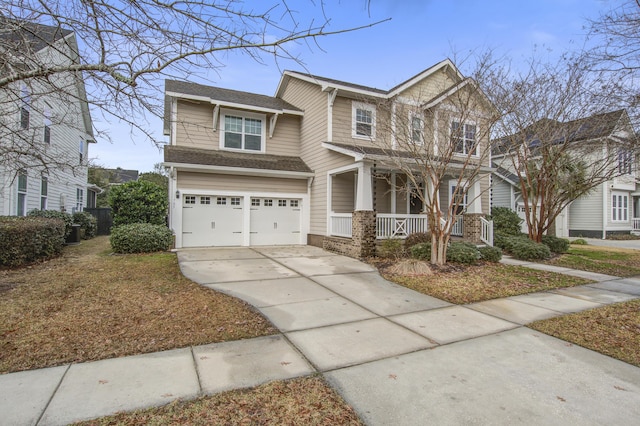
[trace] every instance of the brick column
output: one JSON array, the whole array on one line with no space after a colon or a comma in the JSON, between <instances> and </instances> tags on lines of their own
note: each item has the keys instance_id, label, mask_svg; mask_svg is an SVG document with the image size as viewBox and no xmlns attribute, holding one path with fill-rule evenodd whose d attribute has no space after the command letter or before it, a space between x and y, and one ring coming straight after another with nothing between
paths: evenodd
<instances>
[{"instance_id":1,"label":"brick column","mask_svg":"<svg viewBox=\"0 0 640 426\"><path fill-rule=\"evenodd\" d=\"M352 230L353 252L354 257L362 258L375 255L376 247L376 212L367 210L353 211L352 222Z\"/></svg>"},{"instance_id":2,"label":"brick column","mask_svg":"<svg viewBox=\"0 0 640 426\"><path fill-rule=\"evenodd\" d=\"M463 215L463 239L476 244L482 243L481 238L481 223L480 218L483 218L485 215L481 213L467 213Z\"/></svg>"}]
</instances>

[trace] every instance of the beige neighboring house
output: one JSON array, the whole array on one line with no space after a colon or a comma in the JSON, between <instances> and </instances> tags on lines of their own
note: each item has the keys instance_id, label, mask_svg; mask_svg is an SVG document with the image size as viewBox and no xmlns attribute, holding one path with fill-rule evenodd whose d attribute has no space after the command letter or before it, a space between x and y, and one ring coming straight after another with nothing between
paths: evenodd
<instances>
[{"instance_id":1,"label":"beige neighboring house","mask_svg":"<svg viewBox=\"0 0 640 426\"><path fill-rule=\"evenodd\" d=\"M427 223L422 202L414 196L405 176L388 166L386 150L376 142L391 140L381 122L390 120L388 107L384 110L379 105L398 105L411 102L418 92L424 100L423 109L440 110L438 127L450 129L452 125L468 127L467 135L475 135L476 123L460 122L446 104L449 91L462 87L465 79L450 60L444 60L388 91L293 71L284 71L274 97L190 83L166 80L164 133L170 136L170 143L164 148L164 166L169 169L170 226L176 233L176 247L237 246L300 244L315 245L356 257L372 254L377 239L402 238L413 232L426 231ZM480 218L489 211L489 173L484 173L475 182L469 182L469 201L463 207L470 217ZM443 181L439 192L443 205L447 205L458 172L452 167L451 180ZM471 235L460 220L453 233L462 236ZM424 133L425 138L438 138L437 134ZM488 149L489 140L482 140L483 149Z\"/></svg>"}]
</instances>

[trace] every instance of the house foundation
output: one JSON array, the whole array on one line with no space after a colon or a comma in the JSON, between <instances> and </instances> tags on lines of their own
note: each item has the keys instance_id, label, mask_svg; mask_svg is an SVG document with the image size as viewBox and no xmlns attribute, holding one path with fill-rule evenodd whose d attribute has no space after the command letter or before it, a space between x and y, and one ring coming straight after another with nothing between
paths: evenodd
<instances>
[{"instance_id":1,"label":"house foundation","mask_svg":"<svg viewBox=\"0 0 640 426\"><path fill-rule=\"evenodd\" d=\"M467 213L463 215L463 239L472 243L477 244L482 244L481 235L482 230L481 225L481 218L485 218L485 215L481 213Z\"/></svg>"},{"instance_id":2,"label":"house foundation","mask_svg":"<svg viewBox=\"0 0 640 426\"><path fill-rule=\"evenodd\" d=\"M376 211L361 210L353 212L352 221L352 237L348 238L325 236L322 242L323 249L351 257L356 258L362 258L375 256L376 250Z\"/></svg>"}]
</instances>

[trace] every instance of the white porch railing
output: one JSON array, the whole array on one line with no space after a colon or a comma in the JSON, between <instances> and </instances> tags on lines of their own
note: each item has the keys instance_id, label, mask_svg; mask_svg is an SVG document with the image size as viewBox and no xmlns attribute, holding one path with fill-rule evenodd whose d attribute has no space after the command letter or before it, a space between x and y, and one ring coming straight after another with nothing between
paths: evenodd
<instances>
[{"instance_id":1,"label":"white porch railing","mask_svg":"<svg viewBox=\"0 0 640 426\"><path fill-rule=\"evenodd\" d=\"M377 214L376 225L376 234L378 239L391 238L405 238L410 234L418 232L427 232L428 228L428 223L426 215L416 214Z\"/></svg>"},{"instance_id":2,"label":"white porch railing","mask_svg":"<svg viewBox=\"0 0 640 426\"><path fill-rule=\"evenodd\" d=\"M453 236L457 236L461 237L464 235L463 228L463 217L462 215L457 217L455 222L452 227L451 235Z\"/></svg>"},{"instance_id":3,"label":"white porch railing","mask_svg":"<svg viewBox=\"0 0 640 426\"><path fill-rule=\"evenodd\" d=\"M330 220L330 235L351 238L352 236L352 213L331 213Z\"/></svg>"},{"instance_id":4,"label":"white porch railing","mask_svg":"<svg viewBox=\"0 0 640 426\"><path fill-rule=\"evenodd\" d=\"M480 240L489 246L493 246L493 222L481 217L480 219L481 223L481 231Z\"/></svg>"},{"instance_id":5,"label":"white porch railing","mask_svg":"<svg viewBox=\"0 0 640 426\"><path fill-rule=\"evenodd\" d=\"M632 230L638 232L640 232L640 218L632 218L632 223L633 227Z\"/></svg>"}]
</instances>

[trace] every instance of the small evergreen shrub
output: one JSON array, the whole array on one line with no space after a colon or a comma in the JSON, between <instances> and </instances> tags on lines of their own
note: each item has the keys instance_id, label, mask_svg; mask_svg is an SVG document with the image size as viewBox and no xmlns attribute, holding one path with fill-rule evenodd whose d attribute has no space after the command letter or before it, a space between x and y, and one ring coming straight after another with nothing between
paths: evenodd
<instances>
[{"instance_id":1,"label":"small evergreen shrub","mask_svg":"<svg viewBox=\"0 0 640 426\"><path fill-rule=\"evenodd\" d=\"M446 256L448 262L460 263L465 264L475 264L480 257L480 253L478 249L474 244L466 242L452 242L448 248Z\"/></svg>"},{"instance_id":2,"label":"small evergreen shrub","mask_svg":"<svg viewBox=\"0 0 640 426\"><path fill-rule=\"evenodd\" d=\"M581 245L588 245L588 242L586 240L582 239L578 239L571 241L570 244Z\"/></svg>"},{"instance_id":3,"label":"small evergreen shrub","mask_svg":"<svg viewBox=\"0 0 640 426\"><path fill-rule=\"evenodd\" d=\"M515 237L511 243L509 251L515 258L522 260L541 260L549 258L551 254L549 247L544 244L535 242L527 238Z\"/></svg>"},{"instance_id":4,"label":"small evergreen shrub","mask_svg":"<svg viewBox=\"0 0 640 426\"><path fill-rule=\"evenodd\" d=\"M87 212L78 212L73 215L73 223L81 225L81 227L84 231L84 239L90 239L96 236L97 228L97 219L91 214Z\"/></svg>"},{"instance_id":5,"label":"small evergreen shrub","mask_svg":"<svg viewBox=\"0 0 640 426\"><path fill-rule=\"evenodd\" d=\"M502 257L502 250L498 247L485 246L478 248L482 260L495 263L500 261Z\"/></svg>"},{"instance_id":6,"label":"small evergreen shrub","mask_svg":"<svg viewBox=\"0 0 640 426\"><path fill-rule=\"evenodd\" d=\"M499 232L508 235L520 235L521 231L521 224L523 221L516 212L506 207L495 207L491 209L490 220L493 220L494 232Z\"/></svg>"},{"instance_id":7,"label":"small evergreen shrub","mask_svg":"<svg viewBox=\"0 0 640 426\"><path fill-rule=\"evenodd\" d=\"M65 225L65 239L72 233L73 217L71 214L54 210L41 210L35 209L28 212L27 216L32 217L38 217L59 219L63 221Z\"/></svg>"},{"instance_id":8,"label":"small evergreen shrub","mask_svg":"<svg viewBox=\"0 0 640 426\"><path fill-rule=\"evenodd\" d=\"M173 240L173 236L172 231L163 225L156 225L144 223L122 225L112 228L111 232L110 241L113 251L117 253L145 253L170 250Z\"/></svg>"},{"instance_id":9,"label":"small evergreen shrub","mask_svg":"<svg viewBox=\"0 0 640 426\"><path fill-rule=\"evenodd\" d=\"M569 240L562 238L557 237L548 235L542 235L542 243L549 247L550 251L557 254L566 253L569 248Z\"/></svg>"},{"instance_id":10,"label":"small evergreen shrub","mask_svg":"<svg viewBox=\"0 0 640 426\"><path fill-rule=\"evenodd\" d=\"M378 249L378 253L380 257L385 258L399 259L405 256L405 253L403 241L400 239L394 239L390 238L382 241L381 245Z\"/></svg>"},{"instance_id":11,"label":"small evergreen shrub","mask_svg":"<svg viewBox=\"0 0 640 426\"><path fill-rule=\"evenodd\" d=\"M416 244L425 243L431 243L431 234L428 232L419 232L413 233L408 235L405 240L405 246L408 250Z\"/></svg>"},{"instance_id":12,"label":"small evergreen shrub","mask_svg":"<svg viewBox=\"0 0 640 426\"><path fill-rule=\"evenodd\" d=\"M26 217L0 217L0 265L12 267L21 266L38 260L50 258L60 254L65 242L65 223L60 219L28 216Z\"/></svg>"},{"instance_id":13,"label":"small evergreen shrub","mask_svg":"<svg viewBox=\"0 0 640 426\"><path fill-rule=\"evenodd\" d=\"M431 261L431 243L420 243L415 245L410 248L411 256L416 259Z\"/></svg>"}]
</instances>

